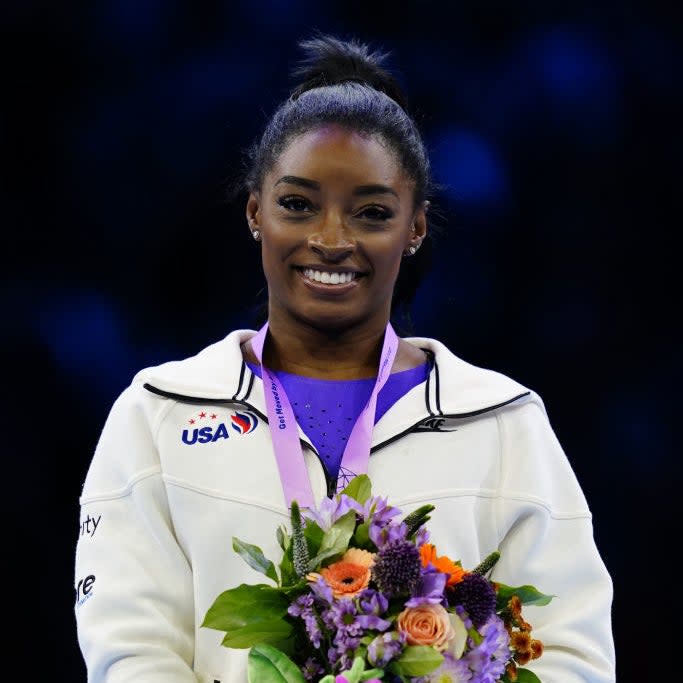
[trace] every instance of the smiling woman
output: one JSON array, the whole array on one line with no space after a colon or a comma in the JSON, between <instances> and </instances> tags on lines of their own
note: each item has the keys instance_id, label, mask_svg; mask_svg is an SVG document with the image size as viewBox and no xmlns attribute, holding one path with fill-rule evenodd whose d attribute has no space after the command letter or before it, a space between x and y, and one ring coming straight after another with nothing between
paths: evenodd
<instances>
[{"instance_id":1,"label":"smiling woman","mask_svg":"<svg viewBox=\"0 0 683 683\"><path fill-rule=\"evenodd\" d=\"M408 308L428 259L430 178L428 154L395 80L383 65L387 58L359 42L320 36L301 44L306 56L297 72L299 84L275 112L250 152L245 184L247 226L260 247L268 294L267 321L259 330L237 329L191 358L142 369L112 407L88 472L81 499L82 520L97 519L98 533L79 537L76 555L76 614L79 640L91 683L208 683L245 683L247 652L222 647L220 633L202 626L202 617L224 586L253 582L254 573L229 546L235 536L252 538L267 557L278 553L271 532L297 505L314 510L357 474L370 474L375 490L410 512L439 498L429 531L446 541L439 553L475 567L486 554L502 552L495 570L511 584L529 582L558 597L534 617L534 631L544 642L544 656L527 667L547 683L614 682L614 652L610 619L612 585L593 538L590 508L536 393L504 375L465 363L436 339L398 336L391 321L397 310ZM306 668L309 681L340 673L377 633L348 635L323 644ZM375 568L335 575L332 556L319 573L346 610L360 610ZM476 673L446 651L443 666L419 680L469 682ZM311 625L291 614L291 628L303 638ZM383 634L402 649L407 634ZM414 681L385 671L386 680ZM434 569L444 566L432 552Z\"/></svg>"},{"instance_id":2,"label":"smiling woman","mask_svg":"<svg viewBox=\"0 0 683 683\"><path fill-rule=\"evenodd\" d=\"M247 203L247 222L262 243L263 268L268 282L268 319L272 338L277 340L278 352L266 356L268 367L310 376L349 379L376 375L378 355L377 339L382 336L390 316L393 293L402 259L417 250L426 234L426 205L415 200L415 182L408 176L391 151L376 138L336 124L326 124L293 139L264 178L260 188L252 190ZM403 341L399 369L426 362L425 354ZM314 349L313 357L305 349Z\"/></svg>"}]
</instances>

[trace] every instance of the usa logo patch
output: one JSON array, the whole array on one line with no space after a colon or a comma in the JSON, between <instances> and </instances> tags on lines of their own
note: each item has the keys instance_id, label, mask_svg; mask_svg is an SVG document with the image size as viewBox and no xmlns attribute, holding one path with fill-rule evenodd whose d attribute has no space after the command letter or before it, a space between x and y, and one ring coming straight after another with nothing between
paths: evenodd
<instances>
[{"instance_id":1,"label":"usa logo patch","mask_svg":"<svg viewBox=\"0 0 683 683\"><path fill-rule=\"evenodd\" d=\"M236 411L221 415L211 412L201 411L192 415L188 420L188 426L182 430L181 441L187 445L203 444L215 442L221 439L227 439L231 436L243 436L249 434L255 430L259 423L259 419L254 413L247 411Z\"/></svg>"}]
</instances>

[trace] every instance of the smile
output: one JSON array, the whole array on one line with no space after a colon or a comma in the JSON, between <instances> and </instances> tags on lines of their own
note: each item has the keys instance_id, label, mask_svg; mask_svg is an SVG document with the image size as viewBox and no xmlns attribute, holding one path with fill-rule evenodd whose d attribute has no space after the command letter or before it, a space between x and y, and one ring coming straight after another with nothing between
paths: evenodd
<instances>
[{"instance_id":1,"label":"smile","mask_svg":"<svg viewBox=\"0 0 683 683\"><path fill-rule=\"evenodd\" d=\"M306 268L301 271L306 279L324 284L341 285L347 284L356 278L357 273L353 271L341 272L333 272L310 269L311 268Z\"/></svg>"}]
</instances>

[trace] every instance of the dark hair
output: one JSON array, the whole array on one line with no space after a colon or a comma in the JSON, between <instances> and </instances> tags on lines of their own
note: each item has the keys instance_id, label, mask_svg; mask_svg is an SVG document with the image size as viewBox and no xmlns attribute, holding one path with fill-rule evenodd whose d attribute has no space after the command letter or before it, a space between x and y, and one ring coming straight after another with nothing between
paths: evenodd
<instances>
[{"instance_id":1,"label":"dark hair","mask_svg":"<svg viewBox=\"0 0 683 683\"><path fill-rule=\"evenodd\" d=\"M313 38L298 43L305 56L293 73L298 82L288 97L276 110L261 135L247 152L247 171L244 182L248 191L259 190L265 176L293 138L319 126L331 123L339 124L362 133L380 137L396 155L403 168L415 185L415 206L428 198L432 190L429 159L417 125L407 110L407 100L396 79L383 65L389 55L375 51L355 40L344 41L328 35L318 34ZM431 265L432 245L429 231L418 252L402 262L392 301L392 321L402 333L412 333L410 306L420 283Z\"/></svg>"}]
</instances>

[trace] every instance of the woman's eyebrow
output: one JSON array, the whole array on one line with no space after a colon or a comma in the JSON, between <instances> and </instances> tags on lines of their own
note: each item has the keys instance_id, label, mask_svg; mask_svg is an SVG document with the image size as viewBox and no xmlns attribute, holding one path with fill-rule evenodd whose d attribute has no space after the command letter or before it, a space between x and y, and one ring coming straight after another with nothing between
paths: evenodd
<instances>
[{"instance_id":1,"label":"woman's eyebrow","mask_svg":"<svg viewBox=\"0 0 683 683\"><path fill-rule=\"evenodd\" d=\"M275 185L282 183L297 185L306 188L314 190L320 190L320 183L312 180L300 177L289 175L285 175L276 181Z\"/></svg>"},{"instance_id":2,"label":"woman's eyebrow","mask_svg":"<svg viewBox=\"0 0 683 683\"><path fill-rule=\"evenodd\" d=\"M377 194L391 194L398 198L399 198L398 193L392 188L388 186L380 184L370 184L356 187L353 191L353 196L363 196Z\"/></svg>"},{"instance_id":3,"label":"woman's eyebrow","mask_svg":"<svg viewBox=\"0 0 683 683\"><path fill-rule=\"evenodd\" d=\"M398 193L391 187L381 184L370 184L354 187L352 194L355 196L365 196L377 194L390 194L399 199ZM275 185L283 183L295 185L309 189L316 190L320 190L320 183L311 179L290 175L285 175L276 181Z\"/></svg>"}]
</instances>

